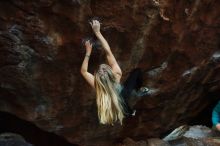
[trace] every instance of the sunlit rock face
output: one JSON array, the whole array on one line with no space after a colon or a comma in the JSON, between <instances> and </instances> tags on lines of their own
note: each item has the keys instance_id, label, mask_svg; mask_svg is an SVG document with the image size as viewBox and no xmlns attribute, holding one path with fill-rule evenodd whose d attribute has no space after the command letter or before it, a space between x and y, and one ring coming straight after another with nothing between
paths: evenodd
<instances>
[{"instance_id":1,"label":"sunlit rock face","mask_svg":"<svg viewBox=\"0 0 220 146\"><path fill-rule=\"evenodd\" d=\"M179 1L163 0L148 0L142 1L126 0L98 1L90 0L38 0L34 1L22 0L0 0L0 7L0 110L9 112L34 123L39 127L47 131L53 132L64 137L72 143L83 145L111 145L122 138L129 137L139 140L151 137L157 137L171 129L188 122L219 97L210 95L219 95L220 85L220 57L219 53L220 15L220 1L216 0L183 0ZM101 31L108 41L122 69L124 75L122 79L124 81L131 70L136 67L140 67L144 72L144 84L151 88L157 89L157 94L138 100L134 106L137 111L136 116L124 120L124 125L105 126L98 123L97 110L95 100L95 93L80 75L80 68L85 52L81 44L81 39L88 36L93 36L88 20L96 15L102 22ZM93 73L97 65L105 61L104 51L94 50L90 60L89 71Z\"/></svg>"}]
</instances>

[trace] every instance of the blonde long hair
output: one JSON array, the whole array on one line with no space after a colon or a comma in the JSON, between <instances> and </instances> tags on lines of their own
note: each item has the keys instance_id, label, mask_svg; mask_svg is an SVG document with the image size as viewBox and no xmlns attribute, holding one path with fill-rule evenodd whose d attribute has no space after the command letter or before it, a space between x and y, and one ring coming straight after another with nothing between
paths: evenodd
<instances>
[{"instance_id":1,"label":"blonde long hair","mask_svg":"<svg viewBox=\"0 0 220 146\"><path fill-rule=\"evenodd\" d=\"M119 120L122 126L123 117L124 118L125 117L124 114L123 103L124 105L122 98L120 98L120 94L118 93L117 86L119 83L116 82L116 79L112 71L111 67L105 64L101 64L97 72L95 72L95 83L96 95L96 99L98 110L98 115L100 123L105 124L112 124L113 126L114 122L115 122Z\"/></svg>"}]
</instances>

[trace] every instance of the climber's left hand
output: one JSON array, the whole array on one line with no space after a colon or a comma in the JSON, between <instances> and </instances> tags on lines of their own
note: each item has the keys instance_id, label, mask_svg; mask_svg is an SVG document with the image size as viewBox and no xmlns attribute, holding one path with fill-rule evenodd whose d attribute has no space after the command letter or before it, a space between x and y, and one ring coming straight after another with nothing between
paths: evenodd
<instances>
[{"instance_id":1,"label":"climber's left hand","mask_svg":"<svg viewBox=\"0 0 220 146\"><path fill-rule=\"evenodd\" d=\"M91 53L92 49L92 44L88 39L85 43L86 52L89 53Z\"/></svg>"}]
</instances>

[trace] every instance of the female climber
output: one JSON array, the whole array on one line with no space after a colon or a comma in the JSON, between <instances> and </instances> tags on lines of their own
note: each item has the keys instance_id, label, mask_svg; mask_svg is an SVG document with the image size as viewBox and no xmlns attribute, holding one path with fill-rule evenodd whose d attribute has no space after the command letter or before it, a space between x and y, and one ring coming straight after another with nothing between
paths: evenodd
<instances>
[{"instance_id":1,"label":"female climber","mask_svg":"<svg viewBox=\"0 0 220 146\"><path fill-rule=\"evenodd\" d=\"M135 111L130 108L127 101L130 95L134 94L139 97L146 95L149 89L145 87L141 87L142 83L141 70L137 68L132 71L131 72L128 78L123 85L120 82L122 76L122 72L111 50L109 45L106 40L103 36L100 31L100 22L97 20L92 20L90 23L94 33L100 42L102 47L105 51L108 64L101 64L95 72L94 75L88 72L88 64L89 60L92 50L92 43L88 40L85 42L86 54L81 67L81 74L91 86L95 89L96 93L96 101L98 109L98 117L101 124L109 124L113 125L114 122L119 121L122 126L123 118L130 116L135 116Z\"/></svg>"}]
</instances>

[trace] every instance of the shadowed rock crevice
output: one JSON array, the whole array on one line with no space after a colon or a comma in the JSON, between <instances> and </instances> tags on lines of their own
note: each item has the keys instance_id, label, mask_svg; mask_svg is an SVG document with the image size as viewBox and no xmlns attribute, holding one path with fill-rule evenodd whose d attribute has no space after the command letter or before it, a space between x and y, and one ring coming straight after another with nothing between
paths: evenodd
<instances>
[{"instance_id":1,"label":"shadowed rock crevice","mask_svg":"<svg viewBox=\"0 0 220 146\"><path fill-rule=\"evenodd\" d=\"M16 133L23 136L27 142L28 142L34 145L35 146L77 146L68 142L63 138L55 134L44 131L37 127L33 124L27 121L21 119L11 114L4 112L0 112L0 124L1 122L0 129L0 133ZM10 142L11 141L7 142L10 143Z\"/></svg>"}]
</instances>

